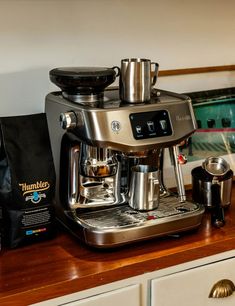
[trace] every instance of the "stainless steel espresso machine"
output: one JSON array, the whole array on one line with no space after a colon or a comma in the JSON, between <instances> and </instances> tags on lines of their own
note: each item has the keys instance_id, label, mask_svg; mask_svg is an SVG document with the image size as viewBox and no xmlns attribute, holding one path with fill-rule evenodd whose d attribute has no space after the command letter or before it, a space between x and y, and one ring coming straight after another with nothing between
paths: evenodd
<instances>
[{"instance_id":1,"label":"stainless steel espresso machine","mask_svg":"<svg viewBox=\"0 0 235 306\"><path fill-rule=\"evenodd\" d=\"M178 145L188 138L196 129L195 119L190 99L183 95L152 88L150 100L144 102L132 103L120 99L120 92L119 87L107 87L113 83L119 71L118 67L108 68L100 68L78 67L76 68L57 68L50 71L50 80L62 89L47 95L45 106L57 178L55 207L58 219L68 229L87 244L99 248L108 248L155 237L178 233L196 228L200 225L204 209L200 204L187 201L184 190L184 186L180 163ZM158 187L158 206L137 209L130 206L130 185L133 168L139 165L157 168L158 178L154 180ZM163 179L164 173L163 168L164 150L169 150L175 174L178 192L172 193L165 186ZM136 190L142 193L142 186L137 186Z\"/></svg>"}]
</instances>

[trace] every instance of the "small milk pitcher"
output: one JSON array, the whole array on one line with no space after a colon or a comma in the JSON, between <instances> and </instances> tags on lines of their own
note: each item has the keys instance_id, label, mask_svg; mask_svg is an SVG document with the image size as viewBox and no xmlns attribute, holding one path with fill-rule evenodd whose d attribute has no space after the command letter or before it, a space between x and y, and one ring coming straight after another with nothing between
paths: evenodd
<instances>
[{"instance_id":1,"label":"small milk pitcher","mask_svg":"<svg viewBox=\"0 0 235 306\"><path fill-rule=\"evenodd\" d=\"M129 204L133 209L143 211L147 211L155 209L159 206L160 193L159 182L159 172L157 168L152 166L146 165L139 165L132 167L130 187L129 194Z\"/></svg>"},{"instance_id":2,"label":"small milk pitcher","mask_svg":"<svg viewBox=\"0 0 235 306\"><path fill-rule=\"evenodd\" d=\"M148 59L134 58L129 59L124 59L121 61L120 78L120 99L129 103L141 103L149 101L151 97L151 91L157 80L159 64L152 62ZM150 69L154 67L153 71Z\"/></svg>"}]
</instances>

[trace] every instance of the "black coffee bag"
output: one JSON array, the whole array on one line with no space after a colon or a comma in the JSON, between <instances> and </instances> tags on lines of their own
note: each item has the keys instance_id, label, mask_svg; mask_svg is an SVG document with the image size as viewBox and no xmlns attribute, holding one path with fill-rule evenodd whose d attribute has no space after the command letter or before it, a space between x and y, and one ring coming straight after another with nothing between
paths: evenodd
<instances>
[{"instance_id":1,"label":"black coffee bag","mask_svg":"<svg viewBox=\"0 0 235 306\"><path fill-rule=\"evenodd\" d=\"M23 244L32 242L51 237L54 235L54 219L53 202L55 190L55 173L48 131L46 116L44 113L31 115L0 118L1 137L0 146L0 202L3 212L3 218L4 240L9 247L13 248Z\"/></svg>"},{"instance_id":2,"label":"black coffee bag","mask_svg":"<svg viewBox=\"0 0 235 306\"><path fill-rule=\"evenodd\" d=\"M2 249L2 240L3 230L2 215L2 208L0 204L0 252Z\"/></svg>"}]
</instances>

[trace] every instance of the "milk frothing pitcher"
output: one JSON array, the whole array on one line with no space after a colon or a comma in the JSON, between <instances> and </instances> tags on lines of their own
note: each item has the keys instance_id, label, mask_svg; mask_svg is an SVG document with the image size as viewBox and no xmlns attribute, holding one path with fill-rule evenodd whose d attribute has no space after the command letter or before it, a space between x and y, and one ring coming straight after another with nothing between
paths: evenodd
<instances>
[{"instance_id":1,"label":"milk frothing pitcher","mask_svg":"<svg viewBox=\"0 0 235 306\"><path fill-rule=\"evenodd\" d=\"M132 167L131 180L129 194L129 205L134 209L142 211L146 211L156 209L159 205L160 192L159 179L159 172L157 168L152 166L146 165L139 165Z\"/></svg>"},{"instance_id":2,"label":"milk frothing pitcher","mask_svg":"<svg viewBox=\"0 0 235 306\"><path fill-rule=\"evenodd\" d=\"M131 58L129 59L124 59L121 61L120 84L120 94L121 100L125 101L129 103L140 103L149 101L151 97L151 89L155 84L157 80L159 64L152 62L148 59L136 58ZM152 67L155 69L152 71Z\"/></svg>"}]
</instances>

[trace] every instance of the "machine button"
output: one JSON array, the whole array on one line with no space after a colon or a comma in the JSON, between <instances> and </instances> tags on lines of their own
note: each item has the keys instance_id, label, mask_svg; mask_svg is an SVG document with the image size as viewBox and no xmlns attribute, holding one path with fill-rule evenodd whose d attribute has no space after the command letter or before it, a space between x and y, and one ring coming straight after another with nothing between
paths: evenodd
<instances>
[{"instance_id":1,"label":"machine button","mask_svg":"<svg viewBox=\"0 0 235 306\"><path fill-rule=\"evenodd\" d=\"M60 116L60 124L63 129L68 129L75 128L77 125L77 118L75 113L71 111L72 112L61 113Z\"/></svg>"},{"instance_id":2,"label":"machine button","mask_svg":"<svg viewBox=\"0 0 235 306\"><path fill-rule=\"evenodd\" d=\"M162 130L165 131L167 130L167 124L166 120L160 120L160 122L159 122Z\"/></svg>"},{"instance_id":3,"label":"machine button","mask_svg":"<svg viewBox=\"0 0 235 306\"><path fill-rule=\"evenodd\" d=\"M115 120L114 119L111 123L111 127L114 132L118 133L121 129L121 125L119 121Z\"/></svg>"},{"instance_id":4,"label":"machine button","mask_svg":"<svg viewBox=\"0 0 235 306\"><path fill-rule=\"evenodd\" d=\"M139 124L138 126L137 124L136 129L137 134L141 134L142 132L142 128Z\"/></svg>"},{"instance_id":5,"label":"machine button","mask_svg":"<svg viewBox=\"0 0 235 306\"><path fill-rule=\"evenodd\" d=\"M153 121L148 121L147 124L149 132L153 133L154 131L155 133L155 126Z\"/></svg>"}]
</instances>

